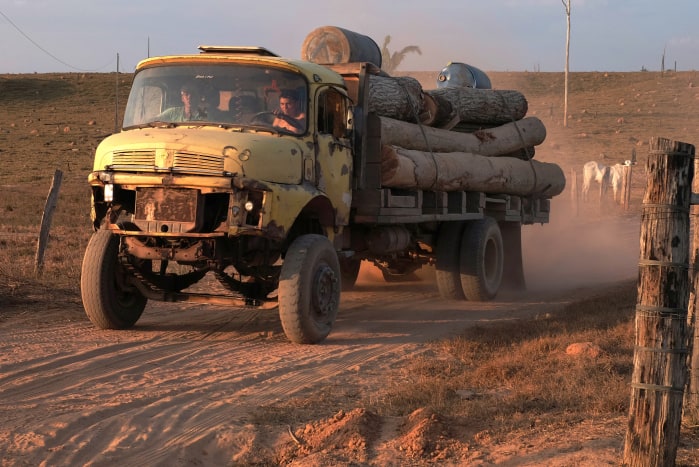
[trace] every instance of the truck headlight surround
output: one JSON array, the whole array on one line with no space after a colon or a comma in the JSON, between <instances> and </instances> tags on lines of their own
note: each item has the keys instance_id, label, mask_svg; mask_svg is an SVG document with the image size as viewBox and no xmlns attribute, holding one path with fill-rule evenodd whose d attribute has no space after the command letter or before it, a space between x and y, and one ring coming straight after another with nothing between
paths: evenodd
<instances>
[{"instance_id":1,"label":"truck headlight surround","mask_svg":"<svg viewBox=\"0 0 699 467\"><path fill-rule=\"evenodd\" d=\"M110 183L106 183L104 186L104 201L107 202L112 202L114 199L114 185Z\"/></svg>"}]
</instances>

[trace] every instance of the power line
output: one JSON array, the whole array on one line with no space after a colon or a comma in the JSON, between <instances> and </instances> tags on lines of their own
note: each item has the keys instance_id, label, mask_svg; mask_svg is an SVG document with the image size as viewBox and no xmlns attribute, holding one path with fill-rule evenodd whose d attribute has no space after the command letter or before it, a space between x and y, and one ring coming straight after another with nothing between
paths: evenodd
<instances>
[{"instance_id":1,"label":"power line","mask_svg":"<svg viewBox=\"0 0 699 467\"><path fill-rule=\"evenodd\" d=\"M101 70L112 64L114 61L114 59L110 60L110 62L100 68L91 70L87 69L82 69L74 66L62 60L47 50L35 41L27 34L14 23L7 15L0 11L0 15L15 29L24 37L44 53L58 62L68 67L77 71L89 72L93 72Z\"/></svg>"}]
</instances>

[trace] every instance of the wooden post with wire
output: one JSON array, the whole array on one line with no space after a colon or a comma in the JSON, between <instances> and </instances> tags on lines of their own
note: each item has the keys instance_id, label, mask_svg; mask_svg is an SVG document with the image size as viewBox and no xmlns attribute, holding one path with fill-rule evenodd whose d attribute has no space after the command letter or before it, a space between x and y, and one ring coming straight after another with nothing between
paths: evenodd
<instances>
[{"instance_id":1,"label":"wooden post with wire","mask_svg":"<svg viewBox=\"0 0 699 467\"><path fill-rule=\"evenodd\" d=\"M50 230L53 214L57 205L57 202L63 175L62 171L56 169L46 202L42 218L35 259L35 267L34 271L36 275L40 275L42 271L45 250L48 243Z\"/></svg>"},{"instance_id":2,"label":"wooden post with wire","mask_svg":"<svg viewBox=\"0 0 699 467\"><path fill-rule=\"evenodd\" d=\"M630 207L633 168L637 163L636 149L632 148L630 160L625 161L624 168L623 186L622 193L622 205L625 211L628 211Z\"/></svg>"},{"instance_id":3,"label":"wooden post with wire","mask_svg":"<svg viewBox=\"0 0 699 467\"><path fill-rule=\"evenodd\" d=\"M631 383L631 397L623 460L623 465L634 467L669 466L674 465L679 439L686 372L687 348L687 308L689 297L688 257L689 253L689 208L693 168L694 146L661 138L651 138L647 167L647 186L643 201L640 240L638 295L636 308L634 366Z\"/></svg>"},{"instance_id":4,"label":"wooden post with wire","mask_svg":"<svg viewBox=\"0 0 699 467\"><path fill-rule=\"evenodd\" d=\"M694 177L692 183L692 189L690 213L690 232L693 232L690 254L690 289L687 322L689 332L688 347L688 378L684 401L683 417L688 424L699 425L699 326L697 326L697 303L699 291L699 175L699 159L694 158Z\"/></svg>"},{"instance_id":5,"label":"wooden post with wire","mask_svg":"<svg viewBox=\"0 0 699 467\"><path fill-rule=\"evenodd\" d=\"M624 175L621 179L621 205L624 209L624 211L628 211L631 204L631 177L633 169L633 164L624 164L622 174Z\"/></svg>"}]
</instances>

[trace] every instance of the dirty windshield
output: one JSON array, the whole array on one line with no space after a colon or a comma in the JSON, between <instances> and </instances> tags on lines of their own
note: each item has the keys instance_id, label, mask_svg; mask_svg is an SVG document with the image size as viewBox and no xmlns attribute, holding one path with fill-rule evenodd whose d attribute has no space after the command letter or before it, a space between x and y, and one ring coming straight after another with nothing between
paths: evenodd
<instances>
[{"instance_id":1,"label":"dirty windshield","mask_svg":"<svg viewBox=\"0 0 699 467\"><path fill-rule=\"evenodd\" d=\"M187 124L187 123L267 127L273 130L301 134L306 132L307 84L301 75L284 70L256 65L229 64L221 65L178 65L147 68L136 74L125 111L124 128L160 123Z\"/></svg>"}]
</instances>

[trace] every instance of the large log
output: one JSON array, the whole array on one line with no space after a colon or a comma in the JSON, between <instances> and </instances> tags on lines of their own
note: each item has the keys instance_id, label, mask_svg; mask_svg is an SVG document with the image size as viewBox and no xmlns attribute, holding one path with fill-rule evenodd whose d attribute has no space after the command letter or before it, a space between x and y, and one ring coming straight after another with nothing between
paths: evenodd
<instances>
[{"instance_id":1,"label":"large log","mask_svg":"<svg viewBox=\"0 0 699 467\"><path fill-rule=\"evenodd\" d=\"M459 118L454 111L450 101L443 97L438 95L432 95L428 93L424 93L424 110L422 114L421 122L425 125L432 126L449 130L459 123Z\"/></svg>"},{"instance_id":2,"label":"large log","mask_svg":"<svg viewBox=\"0 0 699 467\"><path fill-rule=\"evenodd\" d=\"M370 75L369 84L368 110L378 115L406 121L414 122L420 120L419 115L423 113L424 101L424 93L418 80L409 76L394 77L375 75Z\"/></svg>"},{"instance_id":3,"label":"large log","mask_svg":"<svg viewBox=\"0 0 699 467\"><path fill-rule=\"evenodd\" d=\"M342 28L331 26L323 26L312 31L307 36L302 44L301 57L305 60L321 64L335 64L355 62L370 62L381 68L382 62L382 57L380 48L370 37Z\"/></svg>"},{"instance_id":4,"label":"large log","mask_svg":"<svg viewBox=\"0 0 699 467\"><path fill-rule=\"evenodd\" d=\"M432 153L407 149L394 146L383 145L381 153L381 169L382 185L386 187L440 191L480 191L488 193L499 193L526 196L532 195L546 197L550 197L560 194L565 187L565 177L559 165L531 160L527 161L506 157L488 157L464 152Z\"/></svg>"},{"instance_id":5,"label":"large log","mask_svg":"<svg viewBox=\"0 0 699 467\"><path fill-rule=\"evenodd\" d=\"M526 115L528 108L527 100L521 92L511 90L476 89L472 88L449 87L425 91L429 95L436 97L441 97L450 102L453 107L452 117L458 117L461 122L483 125L500 125L505 123L522 119Z\"/></svg>"},{"instance_id":6,"label":"large log","mask_svg":"<svg viewBox=\"0 0 699 467\"><path fill-rule=\"evenodd\" d=\"M422 151L443 152L459 152L472 153L484 156L490 156L509 155L523 149L539 145L546 139L546 126L535 116L524 118L515 122L510 122L494 128L479 130L473 133L462 133L424 126L421 128L416 124L385 117L380 117L381 125L381 144L395 146Z\"/></svg>"}]
</instances>

